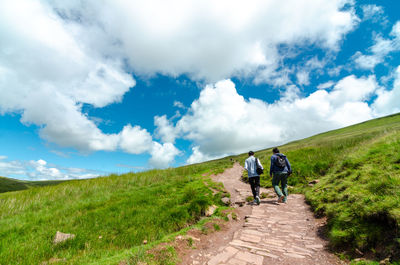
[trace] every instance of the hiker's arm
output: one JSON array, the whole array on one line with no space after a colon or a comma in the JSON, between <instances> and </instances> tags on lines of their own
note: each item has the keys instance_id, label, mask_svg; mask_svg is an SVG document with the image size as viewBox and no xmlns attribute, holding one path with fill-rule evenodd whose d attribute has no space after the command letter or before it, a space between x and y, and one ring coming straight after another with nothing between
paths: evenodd
<instances>
[{"instance_id":1,"label":"hiker's arm","mask_svg":"<svg viewBox=\"0 0 400 265\"><path fill-rule=\"evenodd\" d=\"M261 167L263 169L264 169L260 161L260 159L257 159L257 162L260 168Z\"/></svg>"},{"instance_id":2,"label":"hiker's arm","mask_svg":"<svg viewBox=\"0 0 400 265\"><path fill-rule=\"evenodd\" d=\"M289 174L293 172L292 171L290 163L288 159L287 158L286 156L285 158L288 169Z\"/></svg>"},{"instance_id":3,"label":"hiker's arm","mask_svg":"<svg viewBox=\"0 0 400 265\"><path fill-rule=\"evenodd\" d=\"M273 156L271 156L270 170L270 177L272 177L272 173L273 161Z\"/></svg>"},{"instance_id":4,"label":"hiker's arm","mask_svg":"<svg viewBox=\"0 0 400 265\"><path fill-rule=\"evenodd\" d=\"M248 161L246 159L245 163L245 167L244 167L247 172L248 170Z\"/></svg>"}]
</instances>

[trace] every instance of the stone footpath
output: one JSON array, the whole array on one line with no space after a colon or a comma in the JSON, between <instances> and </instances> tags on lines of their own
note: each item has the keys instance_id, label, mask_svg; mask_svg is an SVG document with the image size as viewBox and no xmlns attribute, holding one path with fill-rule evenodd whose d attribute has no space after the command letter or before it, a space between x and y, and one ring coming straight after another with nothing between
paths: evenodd
<instances>
[{"instance_id":1,"label":"stone footpath","mask_svg":"<svg viewBox=\"0 0 400 265\"><path fill-rule=\"evenodd\" d=\"M326 249L327 242L318 236L318 230L321 226L320 221L316 220L308 206L305 202L303 195L297 194L289 195L288 204L278 204L273 191L273 190L262 190L269 195L267 199L262 199L260 205L246 204L243 207L251 207L251 214L245 216L245 221L242 228L235 232L232 239L225 245L221 246L213 253L209 253L206 264L203 260L202 264L215 265L229 264L236 265L294 264L298 265L307 264L345 264L345 262L340 260ZM243 201L245 197L249 196L250 190L249 186L246 190L240 181L240 175L237 179L239 188L235 189L234 203ZM191 264L199 264L199 261L193 260ZM229 185L232 186L232 178L229 178ZM225 182L223 177L218 180Z\"/></svg>"}]
</instances>

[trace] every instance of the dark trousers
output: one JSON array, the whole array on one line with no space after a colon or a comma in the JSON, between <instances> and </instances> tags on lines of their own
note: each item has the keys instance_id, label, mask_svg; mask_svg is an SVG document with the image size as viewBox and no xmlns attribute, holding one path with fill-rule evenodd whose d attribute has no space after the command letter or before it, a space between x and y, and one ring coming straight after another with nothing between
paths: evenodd
<instances>
[{"instance_id":1,"label":"dark trousers","mask_svg":"<svg viewBox=\"0 0 400 265\"><path fill-rule=\"evenodd\" d=\"M274 172L273 174L272 185L278 197L284 196L284 200L282 201L286 202L288 194L287 184L288 174L287 172ZM282 190L279 188L279 184L281 184Z\"/></svg>"},{"instance_id":2,"label":"dark trousers","mask_svg":"<svg viewBox=\"0 0 400 265\"><path fill-rule=\"evenodd\" d=\"M256 196L259 196L260 184L260 176L256 176L252 177L249 177L249 181L253 195L254 199L256 199Z\"/></svg>"}]
</instances>

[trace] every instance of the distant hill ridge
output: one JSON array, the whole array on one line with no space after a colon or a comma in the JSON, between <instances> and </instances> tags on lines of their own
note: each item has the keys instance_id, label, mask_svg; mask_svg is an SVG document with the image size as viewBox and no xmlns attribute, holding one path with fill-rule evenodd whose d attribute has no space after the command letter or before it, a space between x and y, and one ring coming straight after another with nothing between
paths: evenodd
<instances>
[{"instance_id":1,"label":"distant hill ridge","mask_svg":"<svg viewBox=\"0 0 400 265\"><path fill-rule=\"evenodd\" d=\"M55 185L66 181L49 180L51 181L23 181L19 180L0 176L0 193L8 192L13 191L25 190L34 187L39 187L51 185Z\"/></svg>"}]
</instances>

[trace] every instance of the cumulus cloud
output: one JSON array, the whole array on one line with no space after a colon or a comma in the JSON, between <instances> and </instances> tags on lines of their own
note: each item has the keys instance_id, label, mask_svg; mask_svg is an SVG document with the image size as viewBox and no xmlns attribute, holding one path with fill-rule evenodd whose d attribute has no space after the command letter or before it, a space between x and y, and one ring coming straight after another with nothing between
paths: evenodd
<instances>
[{"instance_id":1,"label":"cumulus cloud","mask_svg":"<svg viewBox=\"0 0 400 265\"><path fill-rule=\"evenodd\" d=\"M155 142L147 130L138 126L128 124L120 132L104 133L91 118L82 112L82 108L86 103L98 109L122 101L123 97L135 84L131 73L141 76L150 76L162 74L174 77L184 74L196 81L215 81L233 76L250 77L257 83L264 82L276 85L290 84L290 76L294 70L284 67L281 62L286 55L280 51L280 46L314 45L330 51L337 51L343 36L354 28L358 21L351 6L352 0L292 0L283 2L278 0L246 2L240 1L210 1L192 2L177 0L168 3L156 0L144 1L103 1L101 5L96 0L82 1L63 1L7 0L0 3L0 95L0 113L20 113L22 122L27 125L34 124L38 126L40 135L43 139L65 147L71 147L85 152L122 150L131 154L148 153L152 155L150 163L164 166L167 161L173 161L172 155L178 153L173 145L175 138L171 125L163 116L156 118L156 137L160 137L164 144ZM177 127L188 139L192 139L200 146L198 150L208 155L224 151L239 150L245 148L238 142L249 133L242 131L238 136L226 127L220 131L230 133L235 137L232 149L208 141L207 136L215 132L211 129L200 129L189 116L198 117L202 123L209 115L202 105L217 103L204 101L205 94L191 108L193 113L181 119ZM263 102L252 99L250 103L235 95L231 86L229 97L241 106L237 111L227 102L227 108L219 110L229 116L209 125L219 129L217 122L229 127L229 122L248 121L245 116L256 112L258 106L263 106ZM270 124L251 131L251 140L261 136L262 131L282 130ZM301 83L308 84L308 72L297 74ZM47 174L63 174L42 165ZM221 93L218 88L208 88L203 93ZM159 159L161 154L165 154L165 159ZM272 136L273 141L281 139ZM247 126L254 125L250 121Z\"/></svg>"},{"instance_id":2,"label":"cumulus cloud","mask_svg":"<svg viewBox=\"0 0 400 265\"><path fill-rule=\"evenodd\" d=\"M155 133L156 137L158 137L165 143L174 143L177 136L176 131L171 121L168 120L166 115L162 115L164 116L155 116L154 119L154 123L156 127Z\"/></svg>"},{"instance_id":3,"label":"cumulus cloud","mask_svg":"<svg viewBox=\"0 0 400 265\"><path fill-rule=\"evenodd\" d=\"M192 148L192 153L188 159L187 159L186 163L190 164L199 163L219 158L226 156L225 154L221 154L214 156L202 153L199 146L195 146L193 147Z\"/></svg>"},{"instance_id":4,"label":"cumulus cloud","mask_svg":"<svg viewBox=\"0 0 400 265\"><path fill-rule=\"evenodd\" d=\"M130 125L125 126L120 134L120 145L122 149L126 152L133 154L139 154L147 152L151 149L152 140L152 136L144 129L142 129L138 126L133 127Z\"/></svg>"},{"instance_id":5,"label":"cumulus cloud","mask_svg":"<svg viewBox=\"0 0 400 265\"><path fill-rule=\"evenodd\" d=\"M47 179L62 179L66 178L62 172L58 169L54 167L46 167L47 162L41 159L40 160L34 161L30 161L30 163L34 169L36 171L30 172L27 174L31 177L38 175L40 178Z\"/></svg>"},{"instance_id":6,"label":"cumulus cloud","mask_svg":"<svg viewBox=\"0 0 400 265\"><path fill-rule=\"evenodd\" d=\"M82 151L113 151L120 150L134 154L149 153L152 149L153 143L151 135L146 130L136 126L126 125L121 132L108 134L102 132L91 118L82 113L82 104L88 104L100 108L115 102L121 102L123 95L136 84L131 75L127 73L123 61L124 57L114 52L110 37L101 33L86 20L84 25L70 21L59 15L52 6L44 4L44 2L19 0L15 1L5 1L0 4L0 34L7 37L1 41L0 60L0 113L15 112L21 113L21 122L27 125L35 124L40 127L39 133L42 138L64 147L72 147ZM36 172L56 178L62 178L63 173L54 168L48 168L44 165L39 164L36 168ZM85 37L86 33L95 38L100 36L100 43L107 43L104 48L99 45L90 45L90 38Z\"/></svg>"},{"instance_id":7,"label":"cumulus cloud","mask_svg":"<svg viewBox=\"0 0 400 265\"><path fill-rule=\"evenodd\" d=\"M335 84L330 91L320 89L306 97L300 97L297 88L292 86L278 102L270 104L257 99L246 100L237 93L234 83L229 80L220 81L213 85L207 85L201 93L199 98L193 102L188 113L177 122L176 128L183 137L194 142L193 152L187 162L194 163L226 155L264 148L325 131L367 120L373 118L373 113L367 102L379 87L374 76L362 77L358 78L352 75L344 78Z\"/></svg>"},{"instance_id":8,"label":"cumulus cloud","mask_svg":"<svg viewBox=\"0 0 400 265\"><path fill-rule=\"evenodd\" d=\"M381 88L381 89L377 91L377 97L375 101L374 100L373 108L377 116L381 116L390 114L398 112L400 112L400 104L399 106L400 98L400 66L398 66L395 72L395 76L393 84L393 88L388 90L386 89Z\"/></svg>"},{"instance_id":9,"label":"cumulus cloud","mask_svg":"<svg viewBox=\"0 0 400 265\"><path fill-rule=\"evenodd\" d=\"M257 1L249 3L233 1L191 3L186 1L176 1L165 3L161 1L106 1L100 5L95 1L51 1L47 2L22 0L4 1L0 4L0 32L2 36L0 59L0 112L21 112L23 123L40 125L40 134L44 139L61 145L89 151L106 150L116 150L119 143L127 142L118 138L125 133L105 134L81 110L83 104L90 104L99 108L115 102L121 102L123 95L136 83L128 72L133 71L139 75L151 75L158 73L174 76L187 74L195 79L216 80L233 75L249 74L261 67L263 71L256 73L266 80L273 77L278 84L287 82L281 74L273 74L280 55L276 47L280 44L298 44L305 41L317 43L328 49L336 49L343 36L352 29L357 21L353 11L341 9L347 1L337 0L333 1L295 0L283 3L279 1ZM305 74L302 82L307 82ZM124 151L132 148L122 147Z\"/></svg>"},{"instance_id":10,"label":"cumulus cloud","mask_svg":"<svg viewBox=\"0 0 400 265\"><path fill-rule=\"evenodd\" d=\"M20 112L22 116L21 121L26 124L35 124L40 126L40 135L45 139L63 146L73 147L77 149L93 151L102 150L116 150L118 141L116 134L104 134L98 128L81 110L82 104L86 103L98 107L103 107L111 103L121 101L122 97L135 83L131 76L125 72L121 58L107 59L104 54L88 47L79 40L83 30L74 25L67 23L53 12L50 8L41 2L34 1L16 0L18 1L2 1L0 5L0 33L3 37L0 46L0 113L13 112Z\"/></svg>"},{"instance_id":11,"label":"cumulus cloud","mask_svg":"<svg viewBox=\"0 0 400 265\"><path fill-rule=\"evenodd\" d=\"M400 50L400 20L392 28L392 30L390 34L391 38L384 38L379 35L376 36L374 41L375 41L374 45L369 48L368 50L370 54L366 55L360 52L361 51L356 52L353 56L354 61L359 68L365 69L369 69L371 70L375 68L375 66L385 61L385 59L391 52Z\"/></svg>"},{"instance_id":12,"label":"cumulus cloud","mask_svg":"<svg viewBox=\"0 0 400 265\"><path fill-rule=\"evenodd\" d=\"M152 166L156 168L166 168L173 162L175 157L180 154L180 152L174 145L170 143L166 143L162 144L155 142L153 142L153 144L151 152L152 157L150 158L149 163Z\"/></svg>"},{"instance_id":13,"label":"cumulus cloud","mask_svg":"<svg viewBox=\"0 0 400 265\"><path fill-rule=\"evenodd\" d=\"M84 179L97 177L104 174L104 172L90 170L78 168L66 168L60 167L56 165L51 165L46 161L42 159L36 160L25 161L13 160L9 161L4 155L0 162L0 171L3 176L7 177L30 180L57 180L80 179Z\"/></svg>"},{"instance_id":14,"label":"cumulus cloud","mask_svg":"<svg viewBox=\"0 0 400 265\"><path fill-rule=\"evenodd\" d=\"M291 44L314 43L328 49L336 49L345 34L353 29L358 20L351 8L344 10L344 6L353 1L333 0L327 1L303 0L279 1L275 0L246 2L240 1L207 1L195 2L178 0L166 2L156 0L144 1L106 1L99 5L94 1L77 2L52 1L51 6L64 18L73 21L81 20L91 25L100 25L107 35L118 41L118 49L128 60L129 64L136 74L152 76L156 73L175 76L185 73L198 80L215 81L235 75L264 75L268 73L257 68L276 70L279 65L280 55L277 47L281 44L293 45ZM264 77L265 81L269 79L268 75Z\"/></svg>"},{"instance_id":15,"label":"cumulus cloud","mask_svg":"<svg viewBox=\"0 0 400 265\"><path fill-rule=\"evenodd\" d=\"M181 153L173 144L175 140L175 130L164 114L162 117L155 116L155 123L157 126L156 135L160 137L164 143L162 144L152 140L152 136L146 130L141 128L138 126L133 127L130 125L125 126L120 134L120 140L119 144L122 150L128 153L135 154L149 153L151 156L149 163L150 167L157 168L167 168L170 164L174 162L175 157Z\"/></svg>"}]
</instances>

